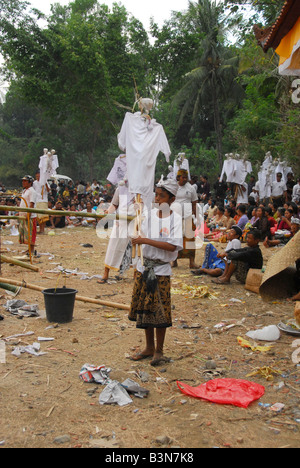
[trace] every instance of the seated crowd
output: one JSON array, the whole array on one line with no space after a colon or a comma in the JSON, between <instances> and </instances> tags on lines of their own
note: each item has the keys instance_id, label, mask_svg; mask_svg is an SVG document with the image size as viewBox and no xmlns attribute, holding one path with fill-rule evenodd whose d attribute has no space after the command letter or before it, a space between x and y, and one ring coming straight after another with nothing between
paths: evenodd
<instances>
[{"instance_id":1,"label":"seated crowd","mask_svg":"<svg viewBox=\"0 0 300 468\"><path fill-rule=\"evenodd\" d=\"M263 269L263 257L260 244L267 248L285 246L300 230L300 179L292 190L285 192L283 197L271 197L268 201L260 200L259 194L253 186L249 191L248 203L236 203L232 189L228 186L226 191L222 184L222 194L219 189L220 182L215 187L215 197L211 197L205 190L205 197L199 192L199 202L203 207L203 212L205 221L204 232L207 243L203 266L191 272L196 275L208 275L214 278L213 282L221 284L229 284L233 273L240 282L245 283L249 269ZM97 226L96 218L86 216L80 217L64 214L64 211L79 212L85 213L106 212L111 202L115 187L109 184L104 187L95 180L90 185L81 181L74 184L70 181L67 185L62 183L58 186L53 182L49 188L48 197L48 208L62 213L50 216L46 225L52 229L82 226ZM7 206L11 204L18 204L20 199L1 198L1 203ZM219 252L212 243L219 242L227 244L225 251ZM203 178L203 185L207 186L207 178Z\"/></svg>"},{"instance_id":2,"label":"seated crowd","mask_svg":"<svg viewBox=\"0 0 300 468\"><path fill-rule=\"evenodd\" d=\"M224 200L215 201L213 197L209 198L204 208L205 228L204 233L207 244L205 254L204 262L201 268L191 271L195 275L208 275L214 278L213 282L219 284L229 284L233 273L241 283L245 283L249 269L263 269L263 257L260 244L267 248L285 246L300 230L300 199L291 197L286 192L279 205L272 197L267 201L259 200L259 196L253 197L254 193L249 194L248 204L237 204L234 199L224 196ZM215 242L227 243L225 252L221 252L214 246ZM300 184L299 178L296 184ZM246 244L243 249L242 243Z\"/></svg>"},{"instance_id":3,"label":"seated crowd","mask_svg":"<svg viewBox=\"0 0 300 468\"><path fill-rule=\"evenodd\" d=\"M87 213L93 213L106 210L112 200L113 188L109 183L106 187L94 180L92 184L79 181L73 184L71 180L68 184L61 183L57 186L55 183L51 184L48 200L48 207L50 210L61 211L67 211ZM96 226L97 222L95 218L84 217L80 218L73 216L64 216L62 213L62 216L50 216L50 220L47 222L47 226L53 228L63 228L67 226Z\"/></svg>"}]
</instances>

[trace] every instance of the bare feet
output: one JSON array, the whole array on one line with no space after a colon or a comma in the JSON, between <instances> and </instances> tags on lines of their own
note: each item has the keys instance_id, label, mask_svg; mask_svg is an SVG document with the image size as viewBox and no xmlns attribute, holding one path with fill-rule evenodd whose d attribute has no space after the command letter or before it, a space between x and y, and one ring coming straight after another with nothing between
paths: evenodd
<instances>
[{"instance_id":1,"label":"bare feet","mask_svg":"<svg viewBox=\"0 0 300 468\"><path fill-rule=\"evenodd\" d=\"M103 278L99 280L96 282L99 284L105 284L109 281L107 279Z\"/></svg>"},{"instance_id":2,"label":"bare feet","mask_svg":"<svg viewBox=\"0 0 300 468\"><path fill-rule=\"evenodd\" d=\"M146 354L139 353L135 355L130 357L130 360L137 362L140 361L153 357L153 354L150 355Z\"/></svg>"},{"instance_id":3,"label":"bare feet","mask_svg":"<svg viewBox=\"0 0 300 468\"><path fill-rule=\"evenodd\" d=\"M150 350L146 349L145 350L136 354L131 357L130 356L130 360L138 362L139 361L147 359L153 357L155 353L154 350Z\"/></svg>"},{"instance_id":4,"label":"bare feet","mask_svg":"<svg viewBox=\"0 0 300 468\"><path fill-rule=\"evenodd\" d=\"M156 352L153 357L153 359L150 364L154 367L158 366L162 364L168 363L172 360L169 358L165 357L162 353L158 353Z\"/></svg>"},{"instance_id":5,"label":"bare feet","mask_svg":"<svg viewBox=\"0 0 300 468\"><path fill-rule=\"evenodd\" d=\"M230 284L230 278L229 280L225 277L221 277L217 278L211 281L214 283L217 284Z\"/></svg>"},{"instance_id":6,"label":"bare feet","mask_svg":"<svg viewBox=\"0 0 300 468\"><path fill-rule=\"evenodd\" d=\"M300 291L298 294L294 296L291 300L294 301L300 301Z\"/></svg>"}]
</instances>

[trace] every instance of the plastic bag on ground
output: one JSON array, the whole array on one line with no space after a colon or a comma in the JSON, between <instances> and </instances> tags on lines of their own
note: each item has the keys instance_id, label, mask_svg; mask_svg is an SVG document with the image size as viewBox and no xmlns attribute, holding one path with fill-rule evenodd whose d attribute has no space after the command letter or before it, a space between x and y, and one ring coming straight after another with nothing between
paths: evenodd
<instances>
[{"instance_id":1,"label":"plastic bag on ground","mask_svg":"<svg viewBox=\"0 0 300 468\"><path fill-rule=\"evenodd\" d=\"M257 330L246 333L246 336L251 338L255 340L266 341L272 342L275 341L279 340L280 336L281 336L280 331L277 326L273 325L266 327L262 329Z\"/></svg>"},{"instance_id":2,"label":"plastic bag on ground","mask_svg":"<svg viewBox=\"0 0 300 468\"><path fill-rule=\"evenodd\" d=\"M243 408L247 408L253 402L261 398L265 392L265 387L250 381L234 379L216 379L208 382L197 387L191 387L181 382L177 382L178 388L186 395L197 398L202 399L219 404L227 404Z\"/></svg>"}]
</instances>

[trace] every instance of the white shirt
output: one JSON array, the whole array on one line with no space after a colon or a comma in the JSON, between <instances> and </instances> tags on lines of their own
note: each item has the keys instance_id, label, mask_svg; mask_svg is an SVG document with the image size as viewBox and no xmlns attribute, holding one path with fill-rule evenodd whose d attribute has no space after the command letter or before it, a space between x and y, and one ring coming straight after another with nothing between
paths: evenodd
<instances>
[{"instance_id":1,"label":"white shirt","mask_svg":"<svg viewBox=\"0 0 300 468\"><path fill-rule=\"evenodd\" d=\"M292 200L293 202L298 203L300 200L300 184L298 183L293 187L293 191Z\"/></svg>"},{"instance_id":2,"label":"white shirt","mask_svg":"<svg viewBox=\"0 0 300 468\"><path fill-rule=\"evenodd\" d=\"M33 187L37 194L37 198L36 203L44 202L48 202L48 193L46 185L46 183L43 187L40 181L35 180L33 183ZM43 189L45 190L42 190Z\"/></svg>"},{"instance_id":3,"label":"white shirt","mask_svg":"<svg viewBox=\"0 0 300 468\"><path fill-rule=\"evenodd\" d=\"M229 252L231 250L238 250L242 248L242 245L240 240L238 239L233 239L233 240L229 242L225 250L225 252Z\"/></svg>"},{"instance_id":4,"label":"white shirt","mask_svg":"<svg viewBox=\"0 0 300 468\"><path fill-rule=\"evenodd\" d=\"M257 192L251 192L249 196L250 197L254 198L254 199L256 203L259 199L259 196Z\"/></svg>"},{"instance_id":5,"label":"white shirt","mask_svg":"<svg viewBox=\"0 0 300 468\"><path fill-rule=\"evenodd\" d=\"M147 213L142 225L142 232L145 237L158 241L168 243L176 247L175 251L171 252L147 245L143 245L143 256L148 259L161 261L166 263L166 265L160 265L154 268L155 274L159 276L171 276L172 272L171 263L177 259L179 251L183 249L182 224L182 218L176 213L172 212L172 214L165 218L159 218L159 210L155 207L151 212ZM137 269L140 273L144 273L144 269L140 259L137 265Z\"/></svg>"},{"instance_id":6,"label":"white shirt","mask_svg":"<svg viewBox=\"0 0 300 468\"><path fill-rule=\"evenodd\" d=\"M31 187L22 191L22 198L26 199L26 204L23 199L21 199L20 208L31 208L30 204L33 203L35 209L38 195L34 189L35 188ZM23 212L19 212L21 217L26 217L28 213ZM33 219L37 217L37 213L31 213L31 218Z\"/></svg>"},{"instance_id":7,"label":"white shirt","mask_svg":"<svg viewBox=\"0 0 300 468\"><path fill-rule=\"evenodd\" d=\"M120 132L118 136L118 140L119 148L126 153L127 167L127 172L129 184L129 192L142 195L144 200L151 199L154 187L155 171L157 157L160 151L164 154L168 163L171 152L163 127L153 119L150 121L141 117L140 111L133 114L127 112Z\"/></svg>"},{"instance_id":8,"label":"white shirt","mask_svg":"<svg viewBox=\"0 0 300 468\"><path fill-rule=\"evenodd\" d=\"M243 187L247 190L243 191L240 187L239 190L237 200L237 206L241 204L248 204L248 185L246 182L242 184L242 188Z\"/></svg>"},{"instance_id":9,"label":"white shirt","mask_svg":"<svg viewBox=\"0 0 300 468\"><path fill-rule=\"evenodd\" d=\"M198 196L196 191L194 187L188 182L183 186L179 186L177 194L176 199L172 207L177 213L181 215L183 219L186 219L192 215L192 203L198 200Z\"/></svg>"},{"instance_id":10,"label":"white shirt","mask_svg":"<svg viewBox=\"0 0 300 468\"><path fill-rule=\"evenodd\" d=\"M281 196L287 191L287 187L285 182L284 181L280 181L280 182L275 181L272 185L272 196L276 197L280 197Z\"/></svg>"}]
</instances>

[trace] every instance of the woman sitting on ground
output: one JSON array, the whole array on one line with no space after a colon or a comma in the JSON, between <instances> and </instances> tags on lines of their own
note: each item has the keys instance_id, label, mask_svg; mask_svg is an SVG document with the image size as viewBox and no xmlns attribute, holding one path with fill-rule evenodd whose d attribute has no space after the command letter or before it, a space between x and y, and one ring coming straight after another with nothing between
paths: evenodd
<instances>
[{"instance_id":1,"label":"woman sitting on ground","mask_svg":"<svg viewBox=\"0 0 300 468\"><path fill-rule=\"evenodd\" d=\"M281 217L278 223L278 228L279 232L281 230L291 231L291 220L293 216L293 210L289 209L285 210L285 212L283 208L281 208L278 210L281 216Z\"/></svg>"},{"instance_id":2,"label":"woman sitting on ground","mask_svg":"<svg viewBox=\"0 0 300 468\"><path fill-rule=\"evenodd\" d=\"M282 237L278 239L272 238L274 239L270 239L267 237L265 238L264 245L267 248L280 246L284 246L285 245L299 232L300 228L300 219L298 218L292 218L291 221L291 236L289 237Z\"/></svg>"},{"instance_id":3,"label":"woman sitting on ground","mask_svg":"<svg viewBox=\"0 0 300 468\"><path fill-rule=\"evenodd\" d=\"M205 209L205 213L204 213L206 221L209 222L210 222L212 218L216 215L217 211L217 207L215 203L215 201L210 198L208 201L207 205Z\"/></svg>"},{"instance_id":4,"label":"woman sitting on ground","mask_svg":"<svg viewBox=\"0 0 300 468\"><path fill-rule=\"evenodd\" d=\"M270 227L270 229L277 229L277 223L274 217L273 218L273 213L271 208L269 207L267 208L266 209L266 215L268 219Z\"/></svg>"},{"instance_id":5,"label":"woman sitting on ground","mask_svg":"<svg viewBox=\"0 0 300 468\"><path fill-rule=\"evenodd\" d=\"M246 213L246 206L244 205L239 205L237 209L238 220L237 224L244 232L244 230L246 226L249 222L249 220Z\"/></svg>"},{"instance_id":6,"label":"woman sitting on ground","mask_svg":"<svg viewBox=\"0 0 300 468\"><path fill-rule=\"evenodd\" d=\"M217 227L213 232L206 235L204 237L208 240L218 240L224 236L235 224L235 222L233 218L234 211L229 207L224 210L223 222L222 220L218 230ZM223 207L220 207L219 211L223 211Z\"/></svg>"},{"instance_id":7,"label":"woman sitting on ground","mask_svg":"<svg viewBox=\"0 0 300 468\"><path fill-rule=\"evenodd\" d=\"M80 226L81 224L81 219L75 216L67 216L66 219L66 224L69 226ZM71 204L70 209L70 211L74 212L78 212L76 204Z\"/></svg>"},{"instance_id":8,"label":"woman sitting on ground","mask_svg":"<svg viewBox=\"0 0 300 468\"><path fill-rule=\"evenodd\" d=\"M257 229L261 232L262 238L263 239L272 237L271 236L270 229L270 225L267 217L266 214L265 208L261 207L260 206L257 210L257 216L258 218L252 226L252 227Z\"/></svg>"}]
</instances>

